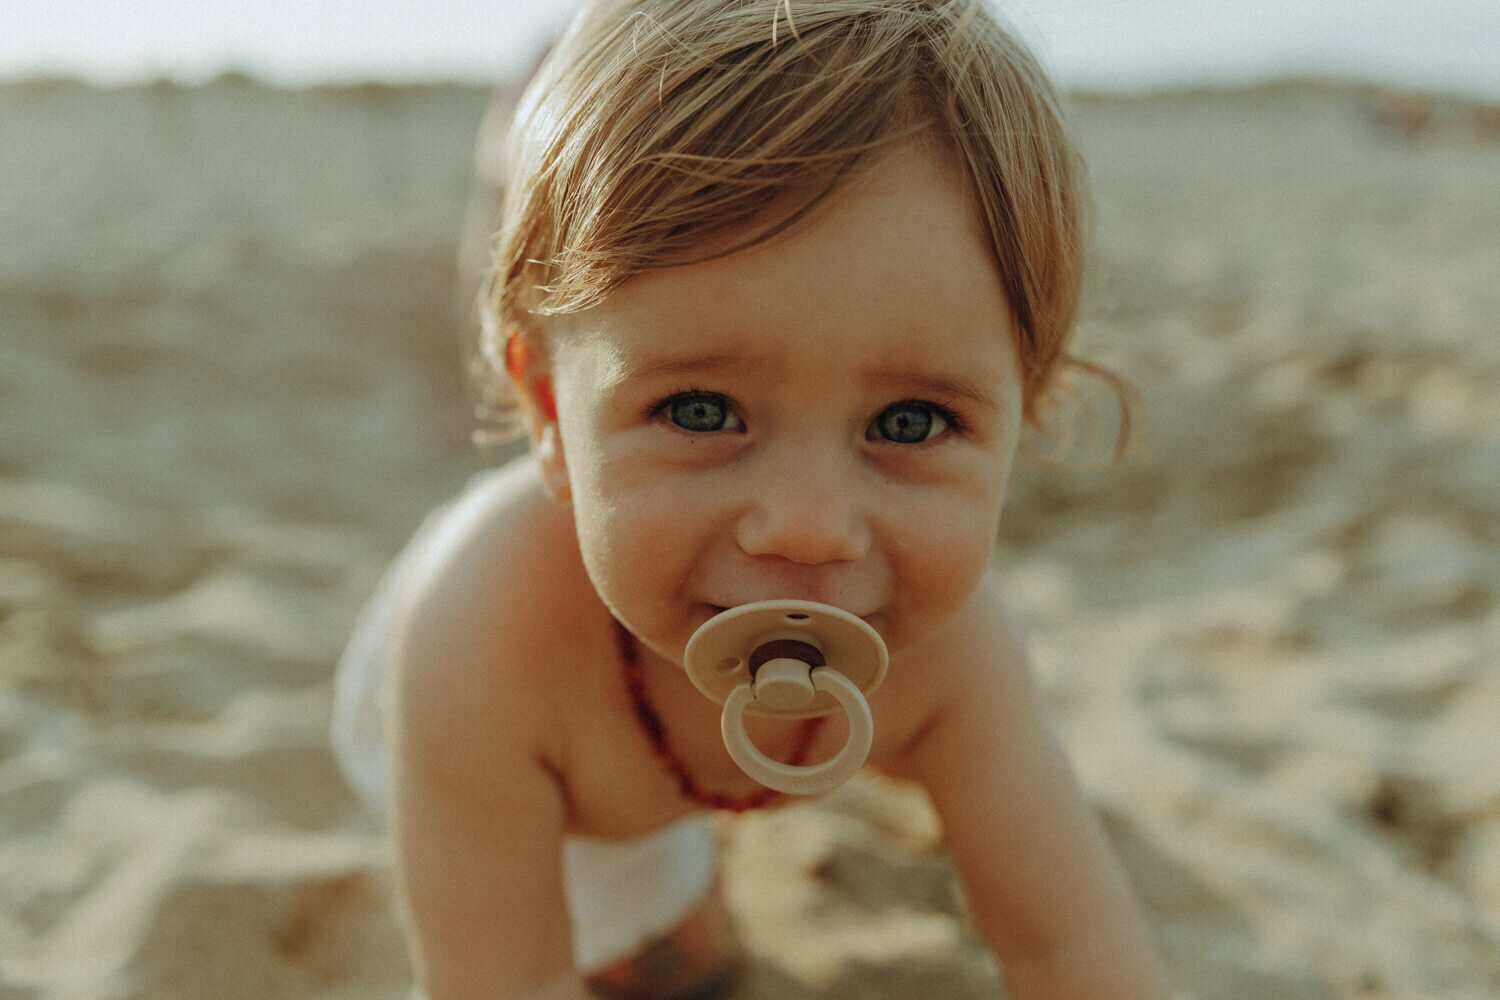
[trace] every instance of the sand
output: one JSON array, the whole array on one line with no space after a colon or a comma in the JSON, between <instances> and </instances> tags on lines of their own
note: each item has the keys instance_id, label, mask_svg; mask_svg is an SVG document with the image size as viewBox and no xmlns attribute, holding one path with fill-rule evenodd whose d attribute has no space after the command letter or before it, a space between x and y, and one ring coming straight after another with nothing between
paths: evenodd
<instances>
[{"instance_id":1,"label":"sand","mask_svg":"<svg viewBox=\"0 0 1500 1000\"><path fill-rule=\"evenodd\" d=\"M408 986L382 836L340 782L324 742L331 667L357 607L421 514L494 456L471 450L452 303L474 136L488 94L455 87L274 91L235 77L192 89L166 85L107 91L53 80L0 87L0 999L402 998ZM1097 257L1086 304L1086 343L1138 383L1152 416L1150 449L1110 469L1024 469L997 554L1027 620L1056 722L1132 876L1183 996L1220 999L1500 997L1500 269L1500 152L1495 113L1441 100L1378 125L1376 94L1355 88L1308 85L1073 102L1098 189ZM736 999L997 997L1000 978L966 923L934 820L919 791L864 778L827 800L743 820L728 856L727 892L753 957Z\"/></svg>"}]
</instances>

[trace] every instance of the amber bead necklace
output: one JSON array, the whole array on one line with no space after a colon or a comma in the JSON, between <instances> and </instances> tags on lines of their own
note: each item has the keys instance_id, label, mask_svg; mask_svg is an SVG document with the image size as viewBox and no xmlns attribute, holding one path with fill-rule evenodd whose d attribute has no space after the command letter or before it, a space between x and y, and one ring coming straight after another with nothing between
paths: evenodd
<instances>
[{"instance_id":1,"label":"amber bead necklace","mask_svg":"<svg viewBox=\"0 0 1500 1000\"><path fill-rule=\"evenodd\" d=\"M639 648L633 635L620 622L614 621L625 683L639 726L651 746L653 753L676 782L682 794L696 803L712 809L739 812L760 808L782 794L774 790L762 788L742 796L728 795L705 788L699 784L686 764L672 748L665 725L646 692ZM804 764L824 720L823 716L803 720L789 763L796 767Z\"/></svg>"}]
</instances>

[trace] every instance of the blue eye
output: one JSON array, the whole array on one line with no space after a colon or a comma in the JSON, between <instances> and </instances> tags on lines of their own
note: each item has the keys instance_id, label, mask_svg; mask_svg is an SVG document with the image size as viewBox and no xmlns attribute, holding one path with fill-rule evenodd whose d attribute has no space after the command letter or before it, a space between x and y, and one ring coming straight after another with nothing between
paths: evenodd
<instances>
[{"instance_id":1,"label":"blue eye","mask_svg":"<svg viewBox=\"0 0 1500 1000\"><path fill-rule=\"evenodd\" d=\"M882 440L904 444L920 443L943 432L949 426L948 422L936 407L913 401L906 401L890 405L876 417L866 432L866 438L870 440Z\"/></svg>"},{"instance_id":2,"label":"blue eye","mask_svg":"<svg viewBox=\"0 0 1500 1000\"><path fill-rule=\"evenodd\" d=\"M738 422L728 401L720 394L705 392L688 392L671 398L661 407L673 424L687 431L698 433L709 433L728 429L733 430L738 429Z\"/></svg>"}]
</instances>

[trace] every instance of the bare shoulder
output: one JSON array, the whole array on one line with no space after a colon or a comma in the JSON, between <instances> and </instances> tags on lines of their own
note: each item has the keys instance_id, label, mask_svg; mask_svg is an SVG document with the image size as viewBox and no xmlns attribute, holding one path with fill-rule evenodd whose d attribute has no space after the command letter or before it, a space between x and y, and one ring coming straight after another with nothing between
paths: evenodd
<instances>
[{"instance_id":1,"label":"bare shoulder","mask_svg":"<svg viewBox=\"0 0 1500 1000\"><path fill-rule=\"evenodd\" d=\"M533 460L523 458L478 479L423 530L428 536L412 570L410 601L414 623L463 627L421 629L430 636L442 635L446 642L474 644L492 651L496 638L511 646L563 615L558 609L576 597L576 588L588 586L578 549L570 508L551 499L543 489ZM535 617L542 612L548 617L541 622Z\"/></svg>"},{"instance_id":2,"label":"bare shoulder","mask_svg":"<svg viewBox=\"0 0 1500 1000\"><path fill-rule=\"evenodd\" d=\"M991 572L964 607L942 629L892 661L893 688L892 697L905 704L921 706L920 718L913 720L913 737L888 767L895 773L916 778L933 769L949 772L948 755L978 734L988 741L1033 731L1040 708L1023 626Z\"/></svg>"},{"instance_id":3,"label":"bare shoulder","mask_svg":"<svg viewBox=\"0 0 1500 1000\"><path fill-rule=\"evenodd\" d=\"M541 487L533 462L524 458L479 479L425 527L410 569L410 584L394 644L398 710L411 736L423 730L464 738L481 752L489 739L472 727L512 741L526 740L526 721L537 720L542 733L548 687L536 665L555 661L559 651L552 648L566 632L563 610L592 595L579 556L569 509L553 501ZM497 717L508 720L504 727L490 725Z\"/></svg>"},{"instance_id":4,"label":"bare shoulder","mask_svg":"<svg viewBox=\"0 0 1500 1000\"><path fill-rule=\"evenodd\" d=\"M994 571L987 574L971 598L945 626L914 651L930 665L940 665L928 674L941 687L936 693L940 701L972 701L978 690L1000 685L1000 689L1029 677L1030 665L1024 627L1004 595Z\"/></svg>"}]
</instances>

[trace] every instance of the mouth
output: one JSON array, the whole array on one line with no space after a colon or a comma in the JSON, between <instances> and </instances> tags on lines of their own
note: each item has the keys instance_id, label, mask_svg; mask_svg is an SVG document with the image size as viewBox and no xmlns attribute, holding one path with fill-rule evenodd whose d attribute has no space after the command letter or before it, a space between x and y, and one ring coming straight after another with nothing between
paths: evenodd
<instances>
[{"instance_id":1,"label":"mouth","mask_svg":"<svg viewBox=\"0 0 1500 1000\"><path fill-rule=\"evenodd\" d=\"M712 618L732 609L746 604L758 602L746 601L739 604L724 606L705 602L703 606L707 613L707 618ZM875 613L862 613L854 612L849 609L842 608L838 610L843 610L855 615L874 628L874 621ZM828 605L832 607L839 607L836 605Z\"/></svg>"}]
</instances>

